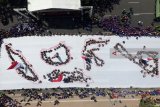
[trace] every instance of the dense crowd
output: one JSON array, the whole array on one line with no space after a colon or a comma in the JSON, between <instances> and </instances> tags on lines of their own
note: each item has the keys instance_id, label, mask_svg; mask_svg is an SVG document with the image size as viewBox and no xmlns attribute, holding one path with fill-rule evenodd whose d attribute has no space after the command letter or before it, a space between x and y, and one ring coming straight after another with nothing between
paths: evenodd
<instances>
[{"instance_id":1,"label":"dense crowd","mask_svg":"<svg viewBox=\"0 0 160 107\"><path fill-rule=\"evenodd\" d=\"M26 22L18 24L17 24L10 29L9 32L11 34L13 34L11 35L15 37L20 36L25 36L31 34L29 35L34 35L38 33L42 33L44 31L42 27L41 29L41 25L38 25L38 23L33 21L28 21L30 22Z\"/></svg>"},{"instance_id":2,"label":"dense crowd","mask_svg":"<svg viewBox=\"0 0 160 107\"><path fill-rule=\"evenodd\" d=\"M106 96L105 89L91 89L87 88L89 89L77 88L64 88L66 89L62 88L59 87L55 89L26 89L25 91L25 89L13 91L3 91L5 92L0 96L1 101L0 99L0 103L0 104L8 106L6 105L10 104L11 105L7 107L22 107L20 106L22 102L26 102L25 105L30 105L30 103L32 100L36 100L37 102L37 106L41 106L43 100L44 101L50 99L52 99L54 96L54 99L56 99L53 105L55 105L59 104L59 100L62 99L72 98L76 96L77 96L81 99L90 97L91 95L93 100L95 100L96 99L92 97L95 96ZM15 95L16 92L22 93L21 94L22 99L19 102L16 100L11 99L11 97L5 96L7 95L11 95L9 94ZM16 106L14 105L17 104ZM5 94L3 94L6 93L6 95Z\"/></svg>"},{"instance_id":3,"label":"dense crowd","mask_svg":"<svg viewBox=\"0 0 160 107\"><path fill-rule=\"evenodd\" d=\"M48 81L53 82L58 82L63 81L65 83L70 83L79 82L84 83L82 82L86 83L87 86L90 81L91 83L91 78L84 75L83 70L81 69L76 68L72 71L61 71L56 69L52 71L52 72L47 74L46 77L44 74L45 79L48 79Z\"/></svg>"},{"instance_id":4,"label":"dense crowd","mask_svg":"<svg viewBox=\"0 0 160 107\"><path fill-rule=\"evenodd\" d=\"M139 25L135 27L131 25L132 21L133 10L131 7L129 12L128 13L125 9L123 10L121 15L107 17L105 16L102 18L97 20L98 27L102 28L104 31L108 31L119 36L155 36L159 36L160 34L153 26L153 25L145 27L143 26L143 22L138 20L137 25ZM2 43L2 39L4 38L13 37L27 36L34 35L55 35L53 34L62 35L64 34L60 33L52 33L51 31L47 30L47 28L43 23L41 20L38 20L32 17L27 13L28 18L27 19L22 16L16 14L17 20L18 18L18 23L10 28L9 30L0 29L0 43ZM96 34L103 34L103 32L99 32ZM94 23L94 19L92 20L93 22L91 23ZM79 34L81 34L81 32L76 33ZM75 34L70 34L73 35ZM92 32L91 33L92 35Z\"/></svg>"},{"instance_id":5,"label":"dense crowd","mask_svg":"<svg viewBox=\"0 0 160 107\"><path fill-rule=\"evenodd\" d=\"M151 77L153 77L157 75L159 75L158 67L158 63L159 63L157 58L156 57L158 54L158 52L154 51L147 51L149 52L143 51L138 51L136 54L136 56L133 56L130 54L129 53L122 44L118 43L114 46L114 48L117 52L122 53L120 54L134 63L140 66L143 70L141 70L141 72L143 75L143 77L146 77L146 75L151 75ZM150 63L142 57L142 54L145 54L152 58L153 58L153 62L155 65L155 66L154 68L152 64L148 64Z\"/></svg>"},{"instance_id":6,"label":"dense crowd","mask_svg":"<svg viewBox=\"0 0 160 107\"><path fill-rule=\"evenodd\" d=\"M56 47L45 50L42 50L41 52L41 56L42 60L46 62L46 63L50 65L54 65L57 66L66 64L70 61L71 57L70 55L70 51L66 45L61 43L59 43ZM51 52L59 50L60 49L64 49L65 50L66 60L65 58L64 62L57 51L56 54L52 57L47 57L47 53L51 53ZM55 62L54 60L53 62L53 59L57 59L59 60Z\"/></svg>"},{"instance_id":7,"label":"dense crowd","mask_svg":"<svg viewBox=\"0 0 160 107\"><path fill-rule=\"evenodd\" d=\"M27 36L32 35L36 35L43 34L46 30L46 25L43 24L42 21L37 19L32 16L31 16L27 13L25 13L27 17L27 18L16 13L14 13L15 18L17 18L18 22L12 26L11 27L10 26L8 30L0 29L0 40L4 38L13 37Z\"/></svg>"},{"instance_id":8,"label":"dense crowd","mask_svg":"<svg viewBox=\"0 0 160 107\"><path fill-rule=\"evenodd\" d=\"M126 10L123 10L121 15L120 16L116 15L118 16L103 17L99 22L99 27L100 27L106 31L108 31L113 32L113 33L118 35L119 36L159 36L160 34L160 32L157 32L151 23L151 26L143 27L143 23L142 21L138 21L137 24L137 26L135 27L131 25L132 18L133 12L132 7L128 13Z\"/></svg>"},{"instance_id":9,"label":"dense crowd","mask_svg":"<svg viewBox=\"0 0 160 107\"><path fill-rule=\"evenodd\" d=\"M25 65L28 70L29 70L32 75L33 76L26 75L25 71L24 73L25 69L24 71L25 67L21 66L17 69L15 70L19 73L17 74L21 74L21 76L28 80L33 81L34 81L34 82L39 80L37 75L35 73L33 69L31 64L27 62L25 58L21 53L22 52L18 52L13 49L12 48L12 44L7 44L9 45L5 45L7 53L9 57L12 61L12 63L15 61L14 57L11 55L15 55L18 56Z\"/></svg>"},{"instance_id":10,"label":"dense crowd","mask_svg":"<svg viewBox=\"0 0 160 107\"><path fill-rule=\"evenodd\" d=\"M134 98L138 96L140 96L143 98L147 96L156 96L160 95L160 90L158 89L150 89L146 90L142 89L131 89L133 88L127 89L123 89L111 88L107 89L101 88L63 88L57 87L59 88L49 89L31 89L13 90L5 91L1 92L0 99L0 104L9 107L23 107L21 106L24 101L26 107L26 105L31 105L32 100L37 101L37 106L41 106L43 102L43 101L48 100L50 99L51 101L54 100L54 101L53 105L57 105L59 104L61 99L73 98L77 96L81 99L88 98L89 98L95 102L99 101L96 99L100 96L104 97L108 96L110 99L131 97ZM21 98L23 99L15 100L10 97L8 97L12 95L14 98L14 96L17 92L20 93L21 93ZM120 101L121 103L123 102L121 101Z\"/></svg>"},{"instance_id":11,"label":"dense crowd","mask_svg":"<svg viewBox=\"0 0 160 107\"><path fill-rule=\"evenodd\" d=\"M95 53L95 51L99 51L101 46L102 47L103 47L108 44L109 41L110 43L110 40L102 40L102 38L98 38L100 39L98 40L91 39L86 41L84 48L82 52L82 56L83 54L82 58L85 60L86 66L86 70L91 70L92 59L93 61L94 59L95 64L98 66L103 66L104 64L104 60L98 57ZM97 45L97 47L92 49L87 49L92 45Z\"/></svg>"},{"instance_id":12,"label":"dense crowd","mask_svg":"<svg viewBox=\"0 0 160 107\"><path fill-rule=\"evenodd\" d=\"M160 33L155 31L151 26L145 27L147 28L139 27L133 27L128 24L129 25L122 26L120 17L118 16L113 16L115 17L103 18L105 19L101 20L100 25L104 30L112 32L115 34L119 35L120 36L159 36L160 34Z\"/></svg>"},{"instance_id":13,"label":"dense crowd","mask_svg":"<svg viewBox=\"0 0 160 107\"><path fill-rule=\"evenodd\" d=\"M4 94L3 93L0 97L0 107L22 107L20 103L16 100L14 100L10 97Z\"/></svg>"}]
</instances>

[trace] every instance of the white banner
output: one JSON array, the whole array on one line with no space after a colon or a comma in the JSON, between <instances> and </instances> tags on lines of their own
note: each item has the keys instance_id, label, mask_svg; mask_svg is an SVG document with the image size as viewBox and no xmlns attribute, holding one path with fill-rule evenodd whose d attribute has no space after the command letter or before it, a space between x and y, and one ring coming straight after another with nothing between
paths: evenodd
<instances>
[{"instance_id":1,"label":"white banner","mask_svg":"<svg viewBox=\"0 0 160 107\"><path fill-rule=\"evenodd\" d=\"M4 39L2 44L0 64L0 90L7 89L37 88L69 87L122 87L120 88L133 86L134 87L160 87L159 68L159 49L160 39L156 38L142 37L137 40L136 38L132 37L128 39L115 36L105 36L101 35L91 36L86 35L80 36L74 36L64 35L59 36L53 35L55 36L37 37L33 36L29 37L24 37Z\"/></svg>"}]
</instances>

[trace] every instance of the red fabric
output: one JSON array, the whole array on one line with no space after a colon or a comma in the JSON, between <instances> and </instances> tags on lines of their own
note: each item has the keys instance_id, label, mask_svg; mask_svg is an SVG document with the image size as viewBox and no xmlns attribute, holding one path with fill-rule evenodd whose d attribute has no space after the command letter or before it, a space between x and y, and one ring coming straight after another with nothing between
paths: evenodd
<instances>
[{"instance_id":1,"label":"red fabric","mask_svg":"<svg viewBox=\"0 0 160 107\"><path fill-rule=\"evenodd\" d=\"M147 60L153 60L153 58L147 58Z\"/></svg>"},{"instance_id":2,"label":"red fabric","mask_svg":"<svg viewBox=\"0 0 160 107\"><path fill-rule=\"evenodd\" d=\"M18 63L17 61L13 61L12 63L7 70L14 69Z\"/></svg>"},{"instance_id":3,"label":"red fabric","mask_svg":"<svg viewBox=\"0 0 160 107\"><path fill-rule=\"evenodd\" d=\"M117 53L115 52L111 53L114 55L117 55Z\"/></svg>"},{"instance_id":4,"label":"red fabric","mask_svg":"<svg viewBox=\"0 0 160 107\"><path fill-rule=\"evenodd\" d=\"M81 56L83 57L81 58L85 60L87 58L85 56Z\"/></svg>"},{"instance_id":5,"label":"red fabric","mask_svg":"<svg viewBox=\"0 0 160 107\"><path fill-rule=\"evenodd\" d=\"M57 79L52 80L52 82L61 82L63 78L63 74L60 74Z\"/></svg>"},{"instance_id":6,"label":"red fabric","mask_svg":"<svg viewBox=\"0 0 160 107\"><path fill-rule=\"evenodd\" d=\"M111 97L113 98L111 99L117 98L117 96L113 93Z\"/></svg>"}]
</instances>

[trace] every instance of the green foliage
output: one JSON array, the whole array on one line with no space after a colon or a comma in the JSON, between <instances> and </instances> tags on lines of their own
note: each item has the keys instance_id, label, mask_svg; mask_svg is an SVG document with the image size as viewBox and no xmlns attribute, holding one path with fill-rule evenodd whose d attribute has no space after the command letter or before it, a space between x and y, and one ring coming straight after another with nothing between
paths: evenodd
<instances>
[{"instance_id":1,"label":"green foliage","mask_svg":"<svg viewBox=\"0 0 160 107\"><path fill-rule=\"evenodd\" d=\"M157 106L156 105L151 99L144 99L146 100L141 99L139 106L140 107L159 107Z\"/></svg>"},{"instance_id":2,"label":"green foliage","mask_svg":"<svg viewBox=\"0 0 160 107\"><path fill-rule=\"evenodd\" d=\"M156 18L160 17L160 0L156 0Z\"/></svg>"},{"instance_id":3,"label":"green foliage","mask_svg":"<svg viewBox=\"0 0 160 107\"><path fill-rule=\"evenodd\" d=\"M8 0L0 0L0 5L7 5L8 4Z\"/></svg>"},{"instance_id":4,"label":"green foliage","mask_svg":"<svg viewBox=\"0 0 160 107\"><path fill-rule=\"evenodd\" d=\"M3 94L2 91L1 93L0 91L0 98Z\"/></svg>"},{"instance_id":5,"label":"green foliage","mask_svg":"<svg viewBox=\"0 0 160 107\"><path fill-rule=\"evenodd\" d=\"M157 32L160 32L160 26L156 26L155 29Z\"/></svg>"}]
</instances>

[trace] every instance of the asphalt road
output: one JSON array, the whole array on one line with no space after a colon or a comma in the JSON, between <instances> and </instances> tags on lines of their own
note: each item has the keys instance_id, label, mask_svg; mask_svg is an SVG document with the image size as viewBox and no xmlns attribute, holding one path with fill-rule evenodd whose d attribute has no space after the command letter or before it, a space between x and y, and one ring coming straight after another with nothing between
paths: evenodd
<instances>
[{"instance_id":1,"label":"asphalt road","mask_svg":"<svg viewBox=\"0 0 160 107\"><path fill-rule=\"evenodd\" d=\"M150 25L153 20L155 16L155 0L121 0L119 5L114 5L114 7L113 5L114 9L111 13L109 12L106 13L106 15L119 15L121 14L123 9L127 9L125 10L128 11L130 10L128 9L132 7L134 12L134 15L132 17L132 24L133 26L137 26L137 22L139 21L143 21L144 22L144 26L146 26Z\"/></svg>"}]
</instances>

